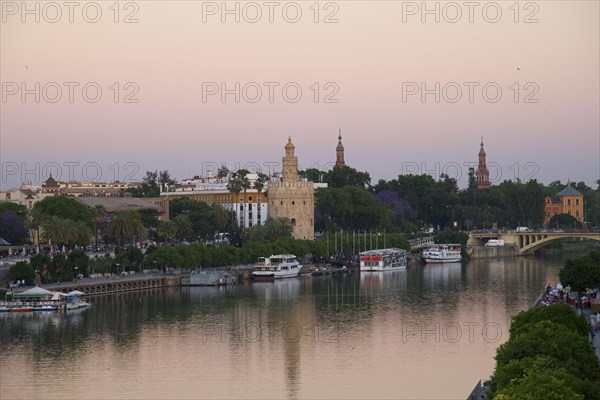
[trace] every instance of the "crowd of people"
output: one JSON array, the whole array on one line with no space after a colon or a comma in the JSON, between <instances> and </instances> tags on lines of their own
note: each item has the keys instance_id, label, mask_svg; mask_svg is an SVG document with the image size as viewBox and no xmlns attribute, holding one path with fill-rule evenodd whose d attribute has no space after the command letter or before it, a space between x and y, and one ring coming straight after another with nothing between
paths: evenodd
<instances>
[{"instance_id":1,"label":"crowd of people","mask_svg":"<svg viewBox=\"0 0 600 400\"><path fill-rule=\"evenodd\" d=\"M544 297L541 303L542 306L547 306L553 304L567 303L577 310L581 310L585 312L590 328L592 338L593 339L600 328L600 310L593 312L592 309L592 305L598 302L598 288L595 288L582 293L580 298L575 293L571 293L569 287L565 288L559 283L553 287L549 284L546 287Z\"/></svg>"}]
</instances>

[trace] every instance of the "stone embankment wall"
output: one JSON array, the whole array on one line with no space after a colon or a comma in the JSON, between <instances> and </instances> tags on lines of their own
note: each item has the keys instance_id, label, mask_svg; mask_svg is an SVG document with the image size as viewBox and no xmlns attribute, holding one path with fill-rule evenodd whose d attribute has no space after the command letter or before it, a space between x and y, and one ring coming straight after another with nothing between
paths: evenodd
<instances>
[{"instance_id":1,"label":"stone embankment wall","mask_svg":"<svg viewBox=\"0 0 600 400\"><path fill-rule=\"evenodd\" d=\"M507 244L509 245L495 247L475 246L470 246L466 249L471 259L499 258L500 257L514 257L518 255L517 249L515 245Z\"/></svg>"}]
</instances>

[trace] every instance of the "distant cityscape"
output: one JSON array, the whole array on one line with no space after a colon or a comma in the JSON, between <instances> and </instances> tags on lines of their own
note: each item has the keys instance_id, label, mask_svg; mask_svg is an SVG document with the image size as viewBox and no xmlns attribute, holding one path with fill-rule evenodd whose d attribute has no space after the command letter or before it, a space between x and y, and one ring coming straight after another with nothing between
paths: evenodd
<instances>
[{"instance_id":1,"label":"distant cityscape","mask_svg":"<svg viewBox=\"0 0 600 400\"><path fill-rule=\"evenodd\" d=\"M210 204L218 204L235 213L238 227L249 228L262 224L269 217L283 217L289 219L294 229L293 234L296 239L312 239L315 231L315 190L329 188L329 183L323 181L324 171L299 171L294 145L290 137L285 146L281 172L275 172L270 176L245 170L230 171L223 165L216 174L186 178L178 182L172 179L158 183L158 192L149 197L143 190L144 182L57 182L51 175L40 187L26 182L19 187L0 193L0 202L9 202L21 205L30 210L40 201L51 196L63 196L72 197L90 207L102 206L109 212L149 209L156 211L159 221L169 220L169 201L185 198ZM584 195L572 186L570 180L566 186L544 197L543 225L547 226L553 217L563 214L571 216L579 223L583 223L586 209ZM469 189L485 191L491 188L486 153L482 136L480 144L477 169L470 168ZM334 171L353 170L346 165L344 146L340 130L336 147ZM366 176L361 185L365 187L372 185L367 173L362 173Z\"/></svg>"}]
</instances>

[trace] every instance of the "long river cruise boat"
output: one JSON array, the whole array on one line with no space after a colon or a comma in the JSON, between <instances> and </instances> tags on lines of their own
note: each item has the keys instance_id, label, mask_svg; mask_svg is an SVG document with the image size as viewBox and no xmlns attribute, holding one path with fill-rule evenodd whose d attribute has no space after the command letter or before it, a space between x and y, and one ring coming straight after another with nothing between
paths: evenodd
<instances>
[{"instance_id":1,"label":"long river cruise boat","mask_svg":"<svg viewBox=\"0 0 600 400\"><path fill-rule=\"evenodd\" d=\"M273 255L269 257L259 257L258 261L255 265L252 273L255 280L260 281L267 281L277 279L294 277L298 276L302 267L296 259L296 256L288 254L283 254L281 255Z\"/></svg>"},{"instance_id":2,"label":"long river cruise boat","mask_svg":"<svg viewBox=\"0 0 600 400\"><path fill-rule=\"evenodd\" d=\"M461 251L461 244L437 244L426 248L428 249L423 250L422 255L423 260L427 263L443 263L460 262L462 258Z\"/></svg>"},{"instance_id":3,"label":"long river cruise boat","mask_svg":"<svg viewBox=\"0 0 600 400\"><path fill-rule=\"evenodd\" d=\"M383 249L366 251L359 254L360 258L360 272L379 271L385 271L398 269L406 267L407 260L406 257L406 251L402 249L393 248Z\"/></svg>"}]
</instances>

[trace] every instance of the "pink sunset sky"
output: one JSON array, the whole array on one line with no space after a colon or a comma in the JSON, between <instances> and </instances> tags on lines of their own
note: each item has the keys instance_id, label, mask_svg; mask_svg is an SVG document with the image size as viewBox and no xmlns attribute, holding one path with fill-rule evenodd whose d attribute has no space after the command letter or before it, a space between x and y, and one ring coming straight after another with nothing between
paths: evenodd
<instances>
[{"instance_id":1,"label":"pink sunset sky","mask_svg":"<svg viewBox=\"0 0 600 400\"><path fill-rule=\"evenodd\" d=\"M484 139L492 180L497 183L505 179L536 179L544 183L569 179L593 184L600 176L599 2L593 1L483 2L474 2L471 9L462 2L426 2L427 13L422 2L380 1L292 2L226 2L230 14L224 13L222 2L168 1L98 2L75 2L71 9L62 2L24 2L1 1L0 72L2 87L0 130L1 190L18 186L25 180L39 185L51 171L57 179L141 180L146 170L169 170L176 179L200 175L224 162L231 168L258 165L265 171L278 168L288 135L292 137L301 167L329 168L335 159L338 129L342 130L347 165L370 173L374 183L405 173L448 173L465 186L469 163L476 162L481 135ZM222 99L221 83L228 91Z\"/></svg>"}]
</instances>

